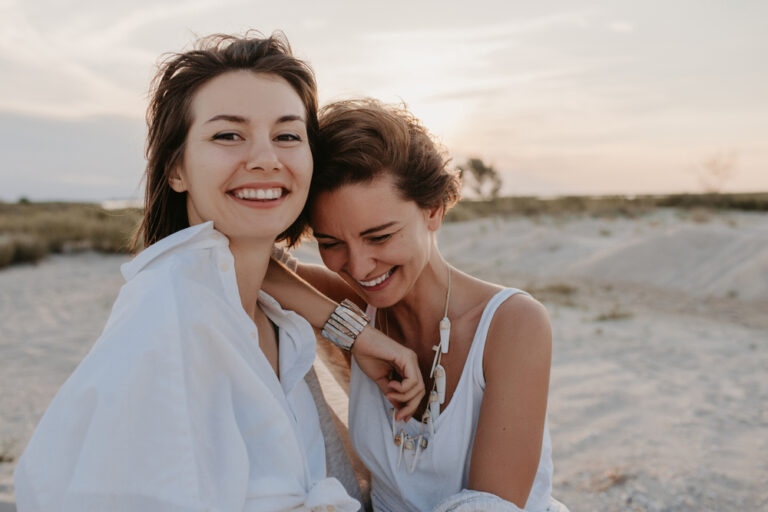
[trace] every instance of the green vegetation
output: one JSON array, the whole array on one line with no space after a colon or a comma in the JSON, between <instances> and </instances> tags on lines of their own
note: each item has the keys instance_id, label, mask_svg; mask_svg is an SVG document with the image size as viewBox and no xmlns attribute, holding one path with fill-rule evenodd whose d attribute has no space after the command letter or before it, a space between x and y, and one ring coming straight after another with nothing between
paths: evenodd
<instances>
[{"instance_id":1,"label":"green vegetation","mask_svg":"<svg viewBox=\"0 0 768 512\"><path fill-rule=\"evenodd\" d=\"M474 157L468 159L465 164L459 166L459 172L465 186L469 185L476 197L485 200L497 199L502 185L502 179L494 167L486 164L481 158ZM467 182L467 177L471 177L471 183Z\"/></svg>"},{"instance_id":2,"label":"green vegetation","mask_svg":"<svg viewBox=\"0 0 768 512\"><path fill-rule=\"evenodd\" d=\"M768 193L711 194L691 194L624 196L566 196L548 199L533 197L500 197L488 200L462 200L447 214L446 221L463 221L490 216L562 216L583 215L597 217L625 217L632 218L649 213L660 207L678 208L682 210L704 209L709 210L725 210L768 211Z\"/></svg>"},{"instance_id":3,"label":"green vegetation","mask_svg":"<svg viewBox=\"0 0 768 512\"><path fill-rule=\"evenodd\" d=\"M71 252L81 250L93 250L110 253L124 253L130 251L129 242L142 213L139 209L106 210L95 204L81 203L34 203L21 200L18 204L0 203L0 268L15 263L36 262L49 253Z\"/></svg>"},{"instance_id":4,"label":"green vegetation","mask_svg":"<svg viewBox=\"0 0 768 512\"><path fill-rule=\"evenodd\" d=\"M129 243L142 214L140 209L107 210L95 204L54 202L48 203L35 203L25 199L15 203L0 203L0 268L11 264L38 261L47 254L88 250L112 253L126 253L130 251ZM657 196L571 196L548 199L532 197L498 197L485 200L464 199L448 212L446 222L462 221L491 216L564 216L583 215L599 217L634 217L651 212L657 207L673 207L692 214L696 218L717 210L735 209L749 211L768 211L768 193L736 194L714 194L688 194Z\"/></svg>"}]
</instances>

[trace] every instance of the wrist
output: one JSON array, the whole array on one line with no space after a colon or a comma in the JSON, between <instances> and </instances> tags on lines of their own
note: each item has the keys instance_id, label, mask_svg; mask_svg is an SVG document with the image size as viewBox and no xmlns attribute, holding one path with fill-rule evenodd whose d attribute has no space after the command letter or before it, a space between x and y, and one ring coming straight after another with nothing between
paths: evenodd
<instances>
[{"instance_id":1,"label":"wrist","mask_svg":"<svg viewBox=\"0 0 768 512\"><path fill-rule=\"evenodd\" d=\"M355 355L359 353L365 353L372 342L374 344L376 336L379 332L374 328L367 324L361 331L351 349L351 353Z\"/></svg>"}]
</instances>

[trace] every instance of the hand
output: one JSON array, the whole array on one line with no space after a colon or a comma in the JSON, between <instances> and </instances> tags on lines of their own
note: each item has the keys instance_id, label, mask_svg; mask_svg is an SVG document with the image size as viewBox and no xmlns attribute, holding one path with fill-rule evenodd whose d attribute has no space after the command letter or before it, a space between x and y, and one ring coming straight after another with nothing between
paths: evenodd
<instances>
[{"instance_id":1,"label":"hand","mask_svg":"<svg viewBox=\"0 0 768 512\"><path fill-rule=\"evenodd\" d=\"M361 370L376 383L381 391L397 410L396 419L401 420L410 418L415 412L425 393L425 388L416 353L403 346L372 327L366 326L358 336L352 349L352 354Z\"/></svg>"}]
</instances>

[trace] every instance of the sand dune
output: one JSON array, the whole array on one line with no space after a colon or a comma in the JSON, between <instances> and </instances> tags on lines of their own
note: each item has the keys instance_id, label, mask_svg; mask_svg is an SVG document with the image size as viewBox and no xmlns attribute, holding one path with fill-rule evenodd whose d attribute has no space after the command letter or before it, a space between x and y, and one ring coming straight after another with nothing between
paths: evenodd
<instances>
[{"instance_id":1,"label":"sand dune","mask_svg":"<svg viewBox=\"0 0 768 512\"><path fill-rule=\"evenodd\" d=\"M634 219L555 218L489 219L446 225L438 236L446 257L461 269L487 279L530 290L546 304L552 318L555 340L549 410L555 465L554 493L575 511L760 510L768 506L768 244L768 215L732 213L704 216L662 210ZM118 268L124 257L85 255L52 257L37 266L14 267L0 272L0 357L5 363L0 376L0 448L8 458L17 457L55 391L99 334L121 282ZM12 463L0 463L0 512L12 510ZM320 261L309 243L298 250L303 260ZM345 407L336 395L330 400L339 408Z\"/></svg>"}]
</instances>

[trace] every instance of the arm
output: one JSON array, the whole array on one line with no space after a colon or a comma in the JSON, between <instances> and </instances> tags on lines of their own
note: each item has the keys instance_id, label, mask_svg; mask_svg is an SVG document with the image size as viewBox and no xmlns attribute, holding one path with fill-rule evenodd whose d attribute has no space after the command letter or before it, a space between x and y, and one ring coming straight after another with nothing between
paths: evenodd
<instances>
[{"instance_id":1,"label":"arm","mask_svg":"<svg viewBox=\"0 0 768 512\"><path fill-rule=\"evenodd\" d=\"M278 245L274 245L271 258L292 272L286 274L275 262L270 264L263 286L265 290L282 304L289 304L281 299L290 300L286 293L281 290L280 286L296 284L292 274L296 274L322 294L336 302L340 302L345 299L350 299L360 307L365 309L365 301L340 277L336 273L321 265L307 264L302 263L297 259L286 249ZM291 307L295 311L302 312ZM319 327L313 323L313 327Z\"/></svg>"},{"instance_id":2,"label":"arm","mask_svg":"<svg viewBox=\"0 0 768 512\"><path fill-rule=\"evenodd\" d=\"M359 335L351 351L362 371L377 384L382 392L398 410L398 419L409 417L414 413L424 393L424 384L415 353L370 326L366 326ZM264 290L275 298L284 307L300 313L315 329L321 329L338 304L314 288L308 283L272 258L262 286ZM401 381L391 378L392 370L402 377Z\"/></svg>"},{"instance_id":3,"label":"arm","mask_svg":"<svg viewBox=\"0 0 768 512\"><path fill-rule=\"evenodd\" d=\"M500 306L491 324L486 344L483 364L486 384L472 455L468 488L491 493L524 508L532 487L539 463L545 420L551 356L551 330L546 310L536 300L524 295L516 295Z\"/></svg>"}]
</instances>

